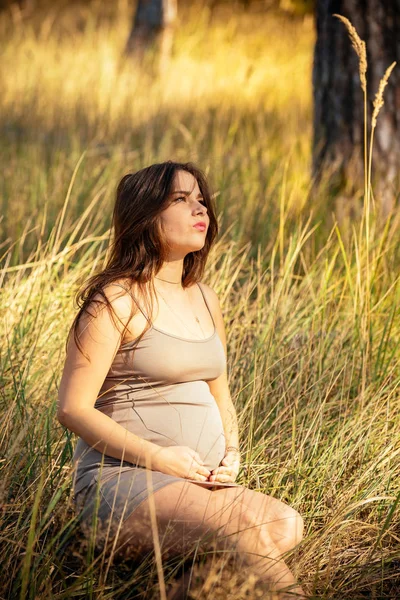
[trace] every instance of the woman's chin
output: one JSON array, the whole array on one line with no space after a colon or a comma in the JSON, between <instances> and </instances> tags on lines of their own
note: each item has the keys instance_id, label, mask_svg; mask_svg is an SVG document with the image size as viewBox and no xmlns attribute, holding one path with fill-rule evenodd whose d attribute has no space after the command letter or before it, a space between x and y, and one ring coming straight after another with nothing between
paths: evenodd
<instances>
[{"instance_id":1,"label":"woman's chin","mask_svg":"<svg viewBox=\"0 0 400 600\"><path fill-rule=\"evenodd\" d=\"M201 250L204 246L204 240L203 243L196 245L197 246L190 251L195 252Z\"/></svg>"},{"instance_id":2,"label":"woman's chin","mask_svg":"<svg viewBox=\"0 0 400 600\"><path fill-rule=\"evenodd\" d=\"M195 245L193 244L189 245L182 249L182 246L178 247L174 247L168 254L168 260L176 260L179 258L183 258L189 254L200 251L204 246L204 240L203 242Z\"/></svg>"}]
</instances>

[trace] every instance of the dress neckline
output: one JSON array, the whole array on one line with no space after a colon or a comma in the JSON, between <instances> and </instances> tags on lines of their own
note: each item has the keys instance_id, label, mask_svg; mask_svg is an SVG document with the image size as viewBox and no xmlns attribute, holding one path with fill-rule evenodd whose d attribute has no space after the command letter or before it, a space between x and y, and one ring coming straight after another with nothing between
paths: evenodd
<instances>
[{"instance_id":1,"label":"dress neckline","mask_svg":"<svg viewBox=\"0 0 400 600\"><path fill-rule=\"evenodd\" d=\"M181 337L171 333L166 332L152 325L146 332L143 337L144 337L153 330L167 336L175 338L185 342L195 343L199 343L210 341L217 334L217 330L214 324L214 332L208 337L204 339L190 339ZM119 349L122 349L137 341L139 337L139 336L121 345Z\"/></svg>"},{"instance_id":2,"label":"dress neckline","mask_svg":"<svg viewBox=\"0 0 400 600\"><path fill-rule=\"evenodd\" d=\"M153 325L151 325L144 335L148 334L152 330L176 339L186 342L194 343L205 342L209 341L217 334L217 330L215 322L213 315L201 286L197 281L196 284L199 287L208 311L210 315L214 326L214 330L212 334L208 338L202 339L192 339L184 338L180 336L170 333L164 331L158 328ZM126 290L133 299L139 309L145 317L147 321L149 320L147 316L140 306L129 288L126 288L125 286L115 282L111 283ZM121 349L136 341L141 336L137 336L137 337L121 345L120 348Z\"/></svg>"}]
</instances>

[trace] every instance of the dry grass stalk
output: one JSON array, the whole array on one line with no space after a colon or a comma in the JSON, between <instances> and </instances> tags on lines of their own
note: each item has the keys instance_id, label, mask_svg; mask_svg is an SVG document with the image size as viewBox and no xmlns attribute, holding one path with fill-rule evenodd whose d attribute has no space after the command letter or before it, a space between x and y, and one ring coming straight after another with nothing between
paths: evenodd
<instances>
[{"instance_id":1,"label":"dry grass stalk","mask_svg":"<svg viewBox=\"0 0 400 600\"><path fill-rule=\"evenodd\" d=\"M359 71L361 83L362 90L366 93L366 78L367 64L366 45L364 41L360 38L356 30L349 20L341 15L335 13L334 16L341 20L347 28L352 45L357 54L359 58Z\"/></svg>"},{"instance_id":2,"label":"dry grass stalk","mask_svg":"<svg viewBox=\"0 0 400 600\"><path fill-rule=\"evenodd\" d=\"M393 69L397 62L393 62L387 69L383 77L380 81L379 88L374 99L373 104L374 108L372 116L372 127L374 128L376 125L377 117L381 108L384 104L383 97L383 93L386 86L389 78Z\"/></svg>"}]
</instances>

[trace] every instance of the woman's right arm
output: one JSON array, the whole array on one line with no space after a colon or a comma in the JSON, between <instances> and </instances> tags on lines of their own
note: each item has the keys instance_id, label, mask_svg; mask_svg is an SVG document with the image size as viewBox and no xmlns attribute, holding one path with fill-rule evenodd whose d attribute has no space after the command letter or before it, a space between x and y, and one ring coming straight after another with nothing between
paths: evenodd
<instances>
[{"instance_id":1,"label":"woman's right arm","mask_svg":"<svg viewBox=\"0 0 400 600\"><path fill-rule=\"evenodd\" d=\"M147 461L152 459L160 447L133 434L102 412L94 408L97 396L112 363L121 342L121 333L113 322L105 304L91 303L89 310L95 317L85 313L81 316L78 326L78 336L84 353L89 356L90 362L80 352L75 343L72 332L68 341L66 358L59 388L57 418L66 427L78 435L97 450L113 457L145 466ZM130 313L130 304L127 298L118 291L108 292L107 296L119 318L126 324ZM101 301L101 295L95 297Z\"/></svg>"},{"instance_id":2,"label":"woman's right arm","mask_svg":"<svg viewBox=\"0 0 400 600\"><path fill-rule=\"evenodd\" d=\"M188 475L180 475L205 481L208 476L197 453L191 450L183 456L176 452L180 447L162 447L133 434L111 418L94 407L99 392L121 342L121 332L114 323L105 305L92 303L89 308L94 317L85 312L81 317L78 326L78 336L84 353L89 356L91 362L80 352L75 343L72 331L68 341L66 358L59 388L57 418L66 427L78 435L91 446L100 452L138 465L165 472L182 473L189 467ZM121 295L120 288L117 292L106 292L115 312L124 325L128 322L131 311L132 299L128 294ZM95 297L101 299L100 295Z\"/></svg>"}]
</instances>

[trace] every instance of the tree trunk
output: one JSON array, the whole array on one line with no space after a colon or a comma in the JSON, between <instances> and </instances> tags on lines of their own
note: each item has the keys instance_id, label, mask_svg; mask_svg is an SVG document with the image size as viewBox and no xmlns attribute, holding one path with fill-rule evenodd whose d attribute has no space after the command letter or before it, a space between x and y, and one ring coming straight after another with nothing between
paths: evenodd
<instances>
[{"instance_id":1,"label":"tree trunk","mask_svg":"<svg viewBox=\"0 0 400 600\"><path fill-rule=\"evenodd\" d=\"M366 44L367 50L368 136L372 112L372 103L386 69L394 60L399 61L391 75L384 93L384 105L380 111L375 132L373 156L373 173L376 178L374 194L385 216L394 207L396 196L399 192L400 138L400 0L391 0L387 2L380 0L316 0L316 28L317 38L315 47L313 73L314 115L313 174L318 179L323 169L330 168L333 189L349 195L354 194L355 190L363 188L363 148L364 126L363 94L360 85L358 58L351 45L345 25L332 15L336 13L348 18Z\"/></svg>"},{"instance_id":2,"label":"tree trunk","mask_svg":"<svg viewBox=\"0 0 400 600\"><path fill-rule=\"evenodd\" d=\"M132 28L126 46L126 54L134 57L140 61L148 49L156 49L162 69L168 62L171 52L173 37L173 29L177 14L177 0L138 0L137 7L133 22Z\"/></svg>"}]
</instances>

